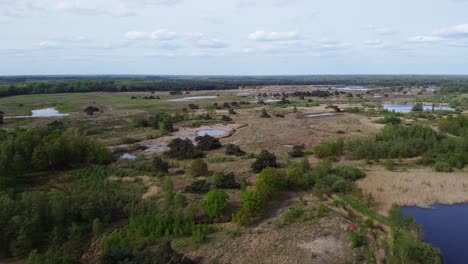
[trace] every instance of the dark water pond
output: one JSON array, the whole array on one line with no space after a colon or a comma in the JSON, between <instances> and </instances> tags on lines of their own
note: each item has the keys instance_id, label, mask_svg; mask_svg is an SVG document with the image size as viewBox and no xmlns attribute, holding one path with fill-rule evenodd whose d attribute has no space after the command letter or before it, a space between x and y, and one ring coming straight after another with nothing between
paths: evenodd
<instances>
[{"instance_id":1,"label":"dark water pond","mask_svg":"<svg viewBox=\"0 0 468 264\"><path fill-rule=\"evenodd\" d=\"M444 258L444 262L448 264L463 264L468 263L468 204L452 205L454 206L436 204L431 208L427 209L415 207L406 207L402 209L405 215L413 215L418 223L422 225L424 229L424 241L440 249L442 252Z\"/></svg>"}]
</instances>

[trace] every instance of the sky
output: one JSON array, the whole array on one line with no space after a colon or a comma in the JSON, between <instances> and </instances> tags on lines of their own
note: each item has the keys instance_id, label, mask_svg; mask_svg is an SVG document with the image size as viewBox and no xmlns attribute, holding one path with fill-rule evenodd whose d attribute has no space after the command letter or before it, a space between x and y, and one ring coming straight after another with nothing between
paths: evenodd
<instances>
[{"instance_id":1,"label":"sky","mask_svg":"<svg viewBox=\"0 0 468 264\"><path fill-rule=\"evenodd\" d=\"M0 75L85 74L141 74L164 75L302 75L325 74L468 74L468 0L112 0L0 0Z\"/></svg>"}]
</instances>

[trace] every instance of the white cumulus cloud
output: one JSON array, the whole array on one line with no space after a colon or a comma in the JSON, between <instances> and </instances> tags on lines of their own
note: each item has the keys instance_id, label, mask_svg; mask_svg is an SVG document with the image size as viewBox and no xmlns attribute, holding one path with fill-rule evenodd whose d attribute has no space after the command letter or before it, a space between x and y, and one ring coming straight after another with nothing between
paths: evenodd
<instances>
[{"instance_id":1,"label":"white cumulus cloud","mask_svg":"<svg viewBox=\"0 0 468 264\"><path fill-rule=\"evenodd\" d=\"M254 41L280 41L295 40L299 39L299 33L296 31L276 32L270 32L259 30L260 31L251 32L253 33L249 34L248 39Z\"/></svg>"}]
</instances>

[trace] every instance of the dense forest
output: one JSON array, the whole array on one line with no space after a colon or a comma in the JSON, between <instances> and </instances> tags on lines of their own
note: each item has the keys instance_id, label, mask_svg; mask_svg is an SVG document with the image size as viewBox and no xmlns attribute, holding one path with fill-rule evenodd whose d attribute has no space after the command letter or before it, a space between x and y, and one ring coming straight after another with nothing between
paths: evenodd
<instances>
[{"instance_id":1,"label":"dense forest","mask_svg":"<svg viewBox=\"0 0 468 264\"><path fill-rule=\"evenodd\" d=\"M378 86L412 86L417 85L424 86L435 85L450 88L448 92L465 92L468 88L468 78L464 76L368 76L344 76L250 76L243 77L217 76L196 77L188 76L12 76L0 77L0 97L27 94L68 93L101 91L106 92L149 91L187 91L202 90L235 89L244 86L281 85L355 85Z\"/></svg>"}]
</instances>

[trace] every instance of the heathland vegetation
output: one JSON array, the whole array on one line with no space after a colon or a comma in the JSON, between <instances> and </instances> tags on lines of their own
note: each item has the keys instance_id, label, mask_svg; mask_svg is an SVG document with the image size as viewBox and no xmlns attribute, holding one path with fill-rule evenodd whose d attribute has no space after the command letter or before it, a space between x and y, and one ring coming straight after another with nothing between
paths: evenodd
<instances>
[{"instance_id":1,"label":"heathland vegetation","mask_svg":"<svg viewBox=\"0 0 468 264\"><path fill-rule=\"evenodd\" d=\"M384 167L386 172L402 171L411 168L433 169L449 176L451 171L464 172L468 163L468 117L462 113L463 105L455 112L421 112L422 101L444 100L447 105L463 102L468 82L465 78L443 79L432 77L311 77L222 77L216 78L142 77L106 77L96 80L91 77L64 77L53 81L47 78L11 77L0 79L0 96L48 93L47 95L19 96L0 99L2 112L21 112L23 108L45 107L37 97L54 98L57 107L72 114L60 120L5 118L0 124L0 262L19 260L34 264L45 263L257 263L272 257L287 257L304 264L316 259L318 263L348 262L353 263L441 263L441 252L422 241L421 227L410 217L404 216L396 205L382 215L376 212L379 196L358 187L377 168ZM412 113L393 113L382 109L381 103L389 100L413 100L416 107ZM389 86L378 90L346 92L330 87L334 85L356 85ZM196 102L168 102L168 98L182 98L189 93L214 97ZM57 92L80 93L79 107L73 108L67 98L49 94ZM212 129L226 131L222 136L198 135ZM98 109L91 116L82 110L89 106ZM294 85L328 85L319 89ZM240 85L245 95L237 95ZM286 91L280 85L289 85ZM442 88L429 91L434 86ZM99 94L95 91L112 92Z\"/></svg>"}]
</instances>

